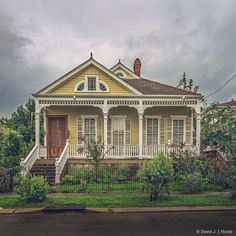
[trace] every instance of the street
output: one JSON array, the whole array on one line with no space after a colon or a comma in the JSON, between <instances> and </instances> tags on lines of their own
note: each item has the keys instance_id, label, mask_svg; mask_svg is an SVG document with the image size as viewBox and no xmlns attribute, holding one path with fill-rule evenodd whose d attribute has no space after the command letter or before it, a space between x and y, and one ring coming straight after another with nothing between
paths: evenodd
<instances>
[{"instance_id":1,"label":"street","mask_svg":"<svg viewBox=\"0 0 236 236\"><path fill-rule=\"evenodd\" d=\"M44 214L32 214L10 215L0 215L0 236L46 236L63 235L67 236L74 235L89 235L104 235L102 236L111 235L113 236L118 235L148 235L159 235L163 236L168 235L174 236L183 235L191 236L192 235L236 235L236 212L230 211L226 212L221 211L217 212L182 212L138 213L118 213L114 214L102 213L76 213Z\"/></svg>"}]
</instances>

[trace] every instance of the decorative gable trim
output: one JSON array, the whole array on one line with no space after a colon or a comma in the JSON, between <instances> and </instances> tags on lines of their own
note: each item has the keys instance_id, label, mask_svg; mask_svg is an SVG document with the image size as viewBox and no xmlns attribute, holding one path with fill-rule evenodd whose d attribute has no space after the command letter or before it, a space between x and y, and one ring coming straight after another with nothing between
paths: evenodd
<instances>
[{"instance_id":1,"label":"decorative gable trim","mask_svg":"<svg viewBox=\"0 0 236 236\"><path fill-rule=\"evenodd\" d=\"M112 71L114 74L116 69L117 70L119 68L121 68L125 71L130 74L136 79L142 79L134 73L134 72L124 65L121 63L119 62L109 70Z\"/></svg>"},{"instance_id":2,"label":"decorative gable trim","mask_svg":"<svg viewBox=\"0 0 236 236\"><path fill-rule=\"evenodd\" d=\"M131 91L136 95L142 95L142 93L138 90L121 79L108 69L104 66L92 58L89 59L71 71L61 77L52 83L47 86L36 93L36 95L41 95L46 93L56 88L60 85L63 84L74 75L78 73L87 67L91 65L93 65L108 75L121 84L127 88Z\"/></svg>"}]
</instances>

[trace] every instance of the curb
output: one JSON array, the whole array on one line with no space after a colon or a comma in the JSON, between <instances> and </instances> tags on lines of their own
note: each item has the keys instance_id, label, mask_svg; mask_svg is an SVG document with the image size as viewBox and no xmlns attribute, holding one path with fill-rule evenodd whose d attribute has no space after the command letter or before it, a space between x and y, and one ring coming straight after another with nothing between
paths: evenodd
<instances>
[{"instance_id":1,"label":"curb","mask_svg":"<svg viewBox=\"0 0 236 236\"><path fill-rule=\"evenodd\" d=\"M164 212L194 212L215 211L236 211L236 206L202 206L196 207L144 207L116 208L90 208L92 207L85 208L85 213L133 213ZM0 215L13 214L31 214L44 213L48 213L45 209L45 208L11 208L0 208ZM52 212L56 213L61 212L76 212L80 213L83 211L78 211L78 209L75 209L65 210L62 205L62 209L56 208L59 209Z\"/></svg>"},{"instance_id":2,"label":"curb","mask_svg":"<svg viewBox=\"0 0 236 236\"><path fill-rule=\"evenodd\" d=\"M134 213L161 212L189 212L208 211L236 211L236 206L207 206L203 207L148 207L134 208L136 207L128 208L86 208L86 212L91 213Z\"/></svg>"}]
</instances>

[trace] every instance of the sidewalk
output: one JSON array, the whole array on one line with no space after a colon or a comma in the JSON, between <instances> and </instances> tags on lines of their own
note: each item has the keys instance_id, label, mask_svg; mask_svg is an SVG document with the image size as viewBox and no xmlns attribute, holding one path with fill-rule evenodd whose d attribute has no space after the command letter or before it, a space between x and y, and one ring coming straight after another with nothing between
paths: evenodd
<instances>
[{"instance_id":1,"label":"sidewalk","mask_svg":"<svg viewBox=\"0 0 236 236\"><path fill-rule=\"evenodd\" d=\"M236 211L236 206L200 206L198 207L144 207L138 208L140 207L112 208L86 208L86 213L132 213L153 212L189 212L210 211ZM0 208L0 214L30 214L43 213L43 208Z\"/></svg>"}]
</instances>

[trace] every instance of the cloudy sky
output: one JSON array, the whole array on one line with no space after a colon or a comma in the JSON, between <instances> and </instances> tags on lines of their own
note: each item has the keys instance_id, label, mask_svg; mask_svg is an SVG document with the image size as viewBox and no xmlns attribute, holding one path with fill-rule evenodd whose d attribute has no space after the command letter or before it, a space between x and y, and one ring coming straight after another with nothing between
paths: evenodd
<instances>
[{"instance_id":1,"label":"cloudy sky","mask_svg":"<svg viewBox=\"0 0 236 236\"><path fill-rule=\"evenodd\" d=\"M89 53L93 52L94 58L109 68L118 62L119 57L123 63L132 68L134 58L139 57L142 61L142 73L144 77L175 85L177 85L184 72L200 86L200 92L207 95L219 87L236 73L236 0L165 0L148 0L41 0L0 0L0 117L9 115L20 104L24 103L30 95L89 58ZM225 101L236 97L236 78L216 94L208 99L208 102L217 101Z\"/></svg>"}]
</instances>

